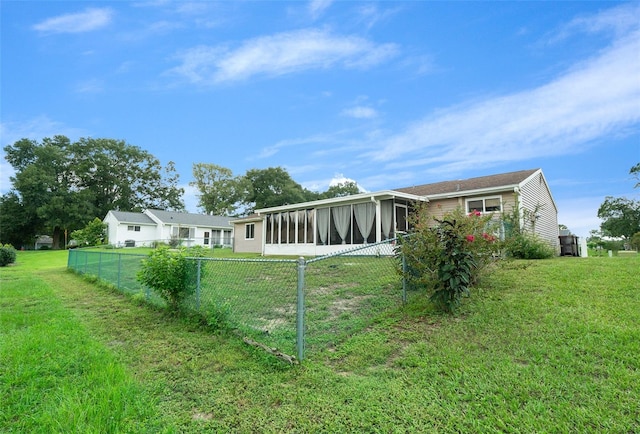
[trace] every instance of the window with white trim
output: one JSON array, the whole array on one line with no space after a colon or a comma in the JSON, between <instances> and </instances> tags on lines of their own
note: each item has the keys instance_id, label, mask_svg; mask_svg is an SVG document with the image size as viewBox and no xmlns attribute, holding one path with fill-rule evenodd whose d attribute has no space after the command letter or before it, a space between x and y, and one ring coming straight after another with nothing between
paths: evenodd
<instances>
[{"instance_id":1,"label":"window with white trim","mask_svg":"<svg viewBox=\"0 0 640 434\"><path fill-rule=\"evenodd\" d=\"M133 231L140 232L140 226L128 225L127 230L129 231Z\"/></svg>"},{"instance_id":2,"label":"window with white trim","mask_svg":"<svg viewBox=\"0 0 640 434\"><path fill-rule=\"evenodd\" d=\"M248 223L246 224L245 225L245 239L248 240L252 240L254 239L255 231L255 224L253 223Z\"/></svg>"},{"instance_id":3,"label":"window with white trim","mask_svg":"<svg viewBox=\"0 0 640 434\"><path fill-rule=\"evenodd\" d=\"M466 200L466 209L468 213L478 211L482 213L497 212L502 211L501 200L501 196L495 196L493 197L475 198Z\"/></svg>"}]
</instances>

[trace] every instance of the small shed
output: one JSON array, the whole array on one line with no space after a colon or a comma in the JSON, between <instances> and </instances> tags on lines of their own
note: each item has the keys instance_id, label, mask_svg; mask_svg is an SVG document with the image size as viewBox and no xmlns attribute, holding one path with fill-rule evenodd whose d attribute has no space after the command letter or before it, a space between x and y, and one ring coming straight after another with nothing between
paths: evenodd
<instances>
[{"instance_id":1,"label":"small shed","mask_svg":"<svg viewBox=\"0 0 640 434\"><path fill-rule=\"evenodd\" d=\"M47 249L51 249L53 244L53 239L51 236L45 235L39 235L36 239L34 246L35 251L36 250Z\"/></svg>"}]
</instances>

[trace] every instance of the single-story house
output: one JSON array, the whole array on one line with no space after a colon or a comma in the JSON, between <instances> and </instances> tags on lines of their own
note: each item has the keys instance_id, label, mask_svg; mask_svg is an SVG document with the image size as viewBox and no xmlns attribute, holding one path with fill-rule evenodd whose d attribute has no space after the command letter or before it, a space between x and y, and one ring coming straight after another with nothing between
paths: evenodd
<instances>
[{"instance_id":1,"label":"single-story house","mask_svg":"<svg viewBox=\"0 0 640 434\"><path fill-rule=\"evenodd\" d=\"M233 226L231 222L232 218L228 217L148 209L141 213L110 210L102 221L108 225L107 234L109 244L119 247L138 246L151 246L154 242L175 243L188 247L198 245L211 248L218 246L231 247L233 243Z\"/></svg>"},{"instance_id":2,"label":"single-story house","mask_svg":"<svg viewBox=\"0 0 640 434\"><path fill-rule=\"evenodd\" d=\"M394 238L397 234L409 231L409 215L417 202L427 202L433 217L439 217L459 207L467 212L478 211L483 214L511 212L517 204L520 215L529 216L528 221L520 221L523 225L558 249L558 235L557 208L541 169L532 169L460 180L442 182L334 198L256 210L254 214L233 221L236 235L234 250L238 252L259 252L265 255L286 255L319 256L333 253L361 245L370 244Z\"/></svg>"}]
</instances>

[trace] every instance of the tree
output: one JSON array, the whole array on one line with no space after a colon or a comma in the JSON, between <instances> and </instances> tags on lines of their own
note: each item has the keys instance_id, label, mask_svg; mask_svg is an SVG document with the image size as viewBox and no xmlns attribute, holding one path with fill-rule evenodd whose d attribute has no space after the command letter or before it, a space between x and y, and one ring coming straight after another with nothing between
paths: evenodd
<instances>
[{"instance_id":1,"label":"tree","mask_svg":"<svg viewBox=\"0 0 640 434\"><path fill-rule=\"evenodd\" d=\"M601 230L604 235L614 237L621 237L625 239L631 238L635 233L640 231L640 202L625 198L615 198L607 195L604 202L598 210L598 217L604 220L601 224Z\"/></svg>"},{"instance_id":2,"label":"tree","mask_svg":"<svg viewBox=\"0 0 640 434\"><path fill-rule=\"evenodd\" d=\"M310 192L294 181L285 169L278 167L273 167L265 169L252 169L246 172L245 176L247 191L244 201L249 211L256 209L266 208L298 203L308 201L314 193Z\"/></svg>"},{"instance_id":3,"label":"tree","mask_svg":"<svg viewBox=\"0 0 640 434\"><path fill-rule=\"evenodd\" d=\"M193 176L195 180L189 183L192 186L196 187L200 193L198 199L198 206L204 210L207 214L222 215L224 216L233 215L237 209L238 202L242 201L243 195L246 191L245 179L241 177L234 177L232 171L227 168L213 164L205 163L197 163L193 165Z\"/></svg>"},{"instance_id":4,"label":"tree","mask_svg":"<svg viewBox=\"0 0 640 434\"><path fill-rule=\"evenodd\" d=\"M353 195L360 193L360 189L355 181L346 181L329 187L327 191L321 194L321 198L331 198L342 197L346 196Z\"/></svg>"},{"instance_id":5,"label":"tree","mask_svg":"<svg viewBox=\"0 0 640 434\"><path fill-rule=\"evenodd\" d=\"M130 211L141 211L147 208L166 210L184 210L182 197L185 191L177 186L179 177L175 169L174 163L170 161L164 169L156 158L149 153L136 146L130 145L121 140L82 138L71 146L73 168L79 177L79 187L93 192L93 204L97 210L97 215L103 217L111 209Z\"/></svg>"},{"instance_id":6,"label":"tree","mask_svg":"<svg viewBox=\"0 0 640 434\"><path fill-rule=\"evenodd\" d=\"M638 163L630 169L630 174L634 176L634 178L638 180L639 181L635 184L634 188L640 188L640 163Z\"/></svg>"},{"instance_id":7,"label":"tree","mask_svg":"<svg viewBox=\"0 0 640 434\"><path fill-rule=\"evenodd\" d=\"M77 241L79 246L94 246L103 244L105 242L106 238L107 225L98 218L97 217L90 222L82 229L71 232L71 238Z\"/></svg>"},{"instance_id":8,"label":"tree","mask_svg":"<svg viewBox=\"0 0 640 434\"><path fill-rule=\"evenodd\" d=\"M111 209L130 211L140 211L145 208L174 209L183 209L182 196L183 190L177 187L178 177L171 161L163 173L158 160L147 152L118 140L83 138L73 144L66 136L59 135L39 141L24 139L4 148L7 160L17 172L11 179L13 185L12 196L7 196L1 203L14 215L20 215L29 226L20 228L16 224L3 226L3 231L10 228L11 234L2 234L3 238L16 238L29 239L42 232L50 232L53 238L53 248L60 248L64 231L80 229L85 222L97 217L103 217Z\"/></svg>"},{"instance_id":9,"label":"tree","mask_svg":"<svg viewBox=\"0 0 640 434\"><path fill-rule=\"evenodd\" d=\"M35 235L42 232L42 225L41 220L34 214L30 214L26 211L26 207L22 204L19 197L15 192L12 191L0 197L0 244L10 244L18 248L33 245L35 239Z\"/></svg>"},{"instance_id":10,"label":"tree","mask_svg":"<svg viewBox=\"0 0 640 434\"><path fill-rule=\"evenodd\" d=\"M601 224L601 232L603 236L616 237L620 237L628 241L635 233L640 232L640 201L636 201L626 198L615 198L608 195L605 200L598 210L598 217L604 220ZM638 163L630 169L629 173L640 180L640 163ZM635 188L640 187L640 181L635 186Z\"/></svg>"}]
</instances>

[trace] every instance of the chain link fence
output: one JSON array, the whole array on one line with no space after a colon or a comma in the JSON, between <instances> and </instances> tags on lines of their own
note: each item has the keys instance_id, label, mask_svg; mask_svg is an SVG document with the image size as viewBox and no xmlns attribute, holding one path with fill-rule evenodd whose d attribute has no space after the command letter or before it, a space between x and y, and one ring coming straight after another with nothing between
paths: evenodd
<instances>
[{"instance_id":1,"label":"chain link fence","mask_svg":"<svg viewBox=\"0 0 640 434\"><path fill-rule=\"evenodd\" d=\"M338 346L345 338L368 327L381 315L406 301L406 290L398 270L400 262L394 255L394 239L383 242L355 248L336 254L310 259L279 259L189 258L196 262L195 275L190 278L195 289L183 303L184 308L199 313L211 324L223 324L238 331L242 336L265 347L286 355L295 355L300 360L311 354ZM164 305L164 301L152 290L138 282L136 276L146 255L77 249L69 251L68 267L78 273L92 275L113 285L121 291L147 300L156 305Z\"/></svg>"}]
</instances>

